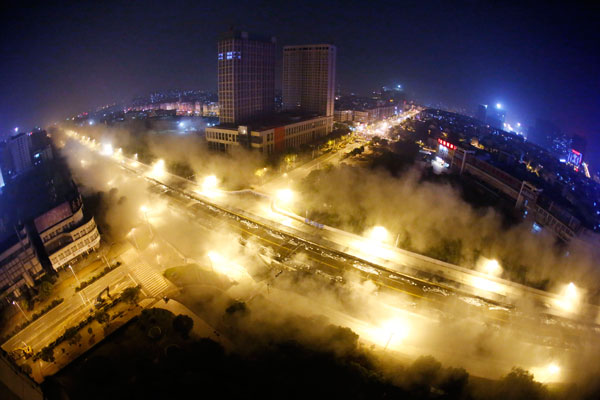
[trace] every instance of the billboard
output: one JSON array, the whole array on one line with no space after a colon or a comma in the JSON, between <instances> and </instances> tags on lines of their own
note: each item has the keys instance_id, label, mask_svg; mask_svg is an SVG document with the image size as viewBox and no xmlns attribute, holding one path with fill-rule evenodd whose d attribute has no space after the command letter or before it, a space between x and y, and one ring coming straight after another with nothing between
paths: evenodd
<instances>
[{"instance_id":1,"label":"billboard","mask_svg":"<svg viewBox=\"0 0 600 400\"><path fill-rule=\"evenodd\" d=\"M582 153L574 149L571 149L570 153L568 155L568 159L567 161L572 164L577 168L581 165L582 159Z\"/></svg>"}]
</instances>

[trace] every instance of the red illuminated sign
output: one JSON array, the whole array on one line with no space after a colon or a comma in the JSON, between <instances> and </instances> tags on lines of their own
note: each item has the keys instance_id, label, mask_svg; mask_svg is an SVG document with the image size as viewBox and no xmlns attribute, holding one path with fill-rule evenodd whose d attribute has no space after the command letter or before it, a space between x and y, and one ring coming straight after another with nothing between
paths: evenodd
<instances>
[{"instance_id":1,"label":"red illuminated sign","mask_svg":"<svg viewBox=\"0 0 600 400\"><path fill-rule=\"evenodd\" d=\"M571 149L572 153L577 154L575 155L580 155L581 153L580 152L575 150L576 149Z\"/></svg>"},{"instance_id":2,"label":"red illuminated sign","mask_svg":"<svg viewBox=\"0 0 600 400\"><path fill-rule=\"evenodd\" d=\"M456 149L456 146L446 141L439 138L438 139L438 143L448 148L453 150Z\"/></svg>"}]
</instances>

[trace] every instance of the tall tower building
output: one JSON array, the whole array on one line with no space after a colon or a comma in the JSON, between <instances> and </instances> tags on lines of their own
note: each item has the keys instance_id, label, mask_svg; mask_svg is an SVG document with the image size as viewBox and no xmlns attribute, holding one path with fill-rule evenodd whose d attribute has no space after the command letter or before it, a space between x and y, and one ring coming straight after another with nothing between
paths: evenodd
<instances>
[{"instance_id":1,"label":"tall tower building","mask_svg":"<svg viewBox=\"0 0 600 400\"><path fill-rule=\"evenodd\" d=\"M31 137L26 133L21 133L12 137L11 137L8 143L8 147L11 155L15 174L19 174L27 170L32 167L31 154Z\"/></svg>"},{"instance_id":2,"label":"tall tower building","mask_svg":"<svg viewBox=\"0 0 600 400\"><path fill-rule=\"evenodd\" d=\"M220 108L219 124L243 124L267 116L274 111L275 49L275 37L267 38L232 30L222 35L218 42L218 92Z\"/></svg>"},{"instance_id":3,"label":"tall tower building","mask_svg":"<svg viewBox=\"0 0 600 400\"><path fill-rule=\"evenodd\" d=\"M317 44L311 45L285 46L283 52L283 72L282 76L283 110L290 111L296 110L302 112L315 113L322 116L332 116L334 111L336 52L336 47L328 44Z\"/></svg>"}]
</instances>

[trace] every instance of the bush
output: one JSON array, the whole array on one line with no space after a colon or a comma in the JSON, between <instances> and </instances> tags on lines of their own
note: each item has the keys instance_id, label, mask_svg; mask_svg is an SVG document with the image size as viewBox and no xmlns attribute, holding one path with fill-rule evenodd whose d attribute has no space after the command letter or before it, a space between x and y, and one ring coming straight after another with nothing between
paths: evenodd
<instances>
[{"instance_id":1,"label":"bush","mask_svg":"<svg viewBox=\"0 0 600 400\"><path fill-rule=\"evenodd\" d=\"M109 320L109 314L105 311L97 311L94 316L95 319L100 323L107 323Z\"/></svg>"},{"instance_id":2,"label":"bush","mask_svg":"<svg viewBox=\"0 0 600 400\"><path fill-rule=\"evenodd\" d=\"M186 315L180 314L175 317L173 321L173 327L175 331L179 333L182 337L187 338L189 337L189 333L193 327L194 322L190 317Z\"/></svg>"},{"instance_id":3,"label":"bush","mask_svg":"<svg viewBox=\"0 0 600 400\"><path fill-rule=\"evenodd\" d=\"M111 266L109 266L105 267L99 274L95 275L86 281L82 282L79 286L75 288L76 292L77 292L83 289L93 283L107 274L121 265L121 261L118 261Z\"/></svg>"},{"instance_id":4,"label":"bush","mask_svg":"<svg viewBox=\"0 0 600 400\"><path fill-rule=\"evenodd\" d=\"M44 281L39 285L38 292L38 297L40 301L43 301L47 300L50 296L52 292L53 286L50 282L46 281Z\"/></svg>"},{"instance_id":5,"label":"bush","mask_svg":"<svg viewBox=\"0 0 600 400\"><path fill-rule=\"evenodd\" d=\"M516 367L499 382L499 391L496 398L501 399L529 399L527 400L543 399L547 397L547 391L544 385L538 382L534 381L532 373Z\"/></svg>"},{"instance_id":6,"label":"bush","mask_svg":"<svg viewBox=\"0 0 600 400\"><path fill-rule=\"evenodd\" d=\"M124 301L130 304L134 304L138 301L139 295L141 291L141 287L139 285L134 287L129 287L124 290L121 295L120 298L121 301Z\"/></svg>"},{"instance_id":7,"label":"bush","mask_svg":"<svg viewBox=\"0 0 600 400\"><path fill-rule=\"evenodd\" d=\"M50 345L45 347L40 351L40 355L39 358L47 362L53 362L55 361L54 352L54 346Z\"/></svg>"},{"instance_id":8,"label":"bush","mask_svg":"<svg viewBox=\"0 0 600 400\"><path fill-rule=\"evenodd\" d=\"M64 300L63 298L59 298L54 300L48 305L38 313L33 313L31 320L27 321L13 329L13 331L8 334L0 343L3 343L20 331L25 328L31 323L36 320L49 311L53 308L62 303Z\"/></svg>"}]
</instances>

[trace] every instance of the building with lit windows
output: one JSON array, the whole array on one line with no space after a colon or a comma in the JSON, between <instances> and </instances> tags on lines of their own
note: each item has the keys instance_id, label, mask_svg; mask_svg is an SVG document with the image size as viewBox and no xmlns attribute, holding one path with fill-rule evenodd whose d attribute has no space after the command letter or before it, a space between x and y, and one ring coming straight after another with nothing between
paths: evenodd
<instances>
[{"instance_id":1,"label":"building with lit windows","mask_svg":"<svg viewBox=\"0 0 600 400\"><path fill-rule=\"evenodd\" d=\"M274 111L275 63L275 39L232 30L222 35L218 42L218 52L217 56L218 70L218 95L220 108L219 120L221 124L243 124L255 119L263 118L270 115Z\"/></svg>"},{"instance_id":2,"label":"building with lit windows","mask_svg":"<svg viewBox=\"0 0 600 400\"><path fill-rule=\"evenodd\" d=\"M31 236L24 226L13 226L7 228L8 232L13 231L14 233L6 235L0 244L0 297L3 298L8 296L14 298L19 297L25 287L33 287L36 280L46 273L41 263L36 250L32 243Z\"/></svg>"},{"instance_id":3,"label":"building with lit windows","mask_svg":"<svg viewBox=\"0 0 600 400\"><path fill-rule=\"evenodd\" d=\"M12 176L18 175L28 170L32 167L31 152L31 138L29 134L25 133L20 133L14 136L9 139L7 144L12 163Z\"/></svg>"},{"instance_id":4,"label":"building with lit windows","mask_svg":"<svg viewBox=\"0 0 600 400\"><path fill-rule=\"evenodd\" d=\"M283 50L283 69L282 78L283 110L325 116L332 116L334 111L335 72L336 64L336 46L327 44L286 46Z\"/></svg>"},{"instance_id":5,"label":"building with lit windows","mask_svg":"<svg viewBox=\"0 0 600 400\"><path fill-rule=\"evenodd\" d=\"M83 210L83 205L80 195L73 200L64 202L34 219L34 225L40 237L53 269L56 270L67 265L83 255L89 254L100 246L100 236L93 217L85 217Z\"/></svg>"},{"instance_id":6,"label":"building with lit windows","mask_svg":"<svg viewBox=\"0 0 600 400\"><path fill-rule=\"evenodd\" d=\"M303 118L284 115L279 115L261 123L256 123L249 125L232 126L218 125L206 129L206 139L210 149L219 151L228 152L235 148L247 148L256 150L265 155L269 155L306 144L331 133L333 124L333 116L322 116Z\"/></svg>"}]
</instances>

